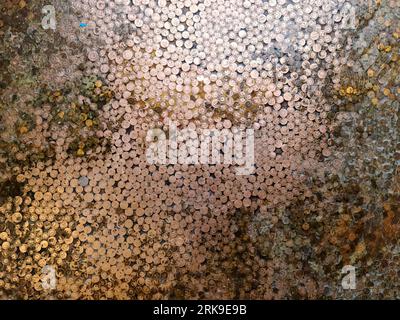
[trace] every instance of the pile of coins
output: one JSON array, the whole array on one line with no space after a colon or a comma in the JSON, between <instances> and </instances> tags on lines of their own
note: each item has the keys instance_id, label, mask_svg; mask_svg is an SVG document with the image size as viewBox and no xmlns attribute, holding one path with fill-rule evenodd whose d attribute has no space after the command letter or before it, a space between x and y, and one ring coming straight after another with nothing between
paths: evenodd
<instances>
[{"instance_id":1,"label":"pile of coins","mask_svg":"<svg viewBox=\"0 0 400 320\"><path fill-rule=\"evenodd\" d=\"M60 124L56 132L48 124L54 117L48 107L37 112L36 128L32 135L52 140L56 152L53 160L36 162L32 167L21 168L17 180L25 184L24 193L0 207L4 226L0 233L3 271L0 286L6 293L18 291L19 285L29 284L24 297L88 299L113 298L121 299L200 298L280 298L291 292L284 284L285 274L274 272L284 267L284 260L269 260L268 238L259 223L266 218L270 227L285 222L285 208L311 196L306 173L312 172L321 177L338 168L332 158L331 121L332 103L326 97L328 90L341 90L340 72L349 59L344 49L351 45L346 13L341 9L345 0L203 0L132 0L72 0L72 6L88 25L87 30L101 45L86 48L85 73L102 78L114 94L96 113L96 126L84 119L83 138L91 134L111 142L108 150L102 145L92 147L89 151L80 146L70 153L72 138L66 124ZM179 129L190 128L199 135L205 129L251 129L255 131L255 156L254 173L238 176L235 165L221 162L216 164L150 163L146 155L148 131L154 129L168 130L173 122ZM56 269L57 286L49 291L43 287L42 272L45 265ZM304 276L305 290L312 298L316 283ZM287 240L288 247L308 245L306 238L302 244ZM304 222L302 229L306 232L310 227Z\"/></svg>"}]
</instances>

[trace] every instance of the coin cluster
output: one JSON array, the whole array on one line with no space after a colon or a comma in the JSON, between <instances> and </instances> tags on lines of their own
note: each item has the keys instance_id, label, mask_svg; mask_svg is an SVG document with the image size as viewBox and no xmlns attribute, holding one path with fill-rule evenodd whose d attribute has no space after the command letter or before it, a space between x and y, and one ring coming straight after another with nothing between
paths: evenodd
<instances>
[{"instance_id":1,"label":"coin cluster","mask_svg":"<svg viewBox=\"0 0 400 320\"><path fill-rule=\"evenodd\" d=\"M287 206L311 196L307 183L306 172L315 172L322 178L328 169L325 163L332 158L329 115L333 105L324 96L328 90L340 89L339 73L348 60L342 49L349 45L345 14L341 10L344 0L203 0L126 0L72 0L72 6L89 26L85 30L98 40L98 45L86 48L85 73L103 79L114 95L98 111L98 126L86 124L97 138L110 140L109 151L102 145L87 152L82 146L70 153L71 138L65 126L59 125L59 132L47 132L52 115L48 108L37 113L36 136L52 137L56 150L55 161L40 161L18 174L18 181L25 184L25 193L0 209L7 222L0 235L4 266L8 274L8 281L0 280L0 286L6 290L16 290L15 277L23 277L29 286L28 296L81 299L115 298L120 299L279 297L288 289L279 285L280 276L273 273L282 266L282 261L271 261L258 242L267 241L257 223L266 218L269 224L285 223L284 211ZM200 134L203 129L255 129L255 169L254 174L239 176L233 164L150 164L146 156L148 130L159 128L167 132L172 122L180 129L191 128ZM56 268L57 286L50 292L43 288L41 278L44 265ZM314 282L305 280L309 291L313 291ZM241 278L241 287L237 288L236 278Z\"/></svg>"}]
</instances>

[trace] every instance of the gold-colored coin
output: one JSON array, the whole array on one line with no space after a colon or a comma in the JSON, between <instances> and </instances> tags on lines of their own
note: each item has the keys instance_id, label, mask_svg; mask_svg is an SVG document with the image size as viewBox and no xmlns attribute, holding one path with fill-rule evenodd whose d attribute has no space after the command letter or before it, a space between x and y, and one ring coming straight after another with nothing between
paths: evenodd
<instances>
[{"instance_id":1,"label":"gold-colored coin","mask_svg":"<svg viewBox=\"0 0 400 320\"><path fill-rule=\"evenodd\" d=\"M3 242L2 247L3 250L8 250L10 247L10 243L6 241L7 242Z\"/></svg>"},{"instance_id":2,"label":"gold-colored coin","mask_svg":"<svg viewBox=\"0 0 400 320\"><path fill-rule=\"evenodd\" d=\"M42 241L40 245L41 245L42 248L47 248L48 246L48 242L44 240L45 241Z\"/></svg>"}]
</instances>

